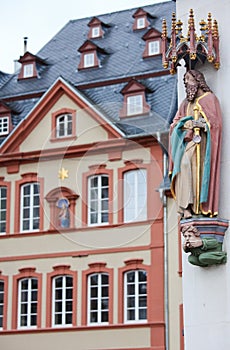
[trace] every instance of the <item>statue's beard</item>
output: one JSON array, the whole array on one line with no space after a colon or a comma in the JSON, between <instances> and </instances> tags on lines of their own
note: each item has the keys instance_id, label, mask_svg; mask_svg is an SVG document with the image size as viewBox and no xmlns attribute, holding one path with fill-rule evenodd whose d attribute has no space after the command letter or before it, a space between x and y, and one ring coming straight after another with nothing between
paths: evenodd
<instances>
[{"instance_id":1,"label":"statue's beard","mask_svg":"<svg viewBox=\"0 0 230 350\"><path fill-rule=\"evenodd\" d=\"M198 84L194 85L186 84L186 89L187 99L189 102L193 102L197 94L199 86Z\"/></svg>"}]
</instances>

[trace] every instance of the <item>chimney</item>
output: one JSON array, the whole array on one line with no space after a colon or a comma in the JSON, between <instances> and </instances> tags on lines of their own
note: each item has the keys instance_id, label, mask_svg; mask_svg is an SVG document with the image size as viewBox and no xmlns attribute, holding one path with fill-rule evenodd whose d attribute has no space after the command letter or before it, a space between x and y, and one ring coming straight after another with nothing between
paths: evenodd
<instances>
[{"instance_id":1,"label":"chimney","mask_svg":"<svg viewBox=\"0 0 230 350\"><path fill-rule=\"evenodd\" d=\"M27 43L28 37L24 37L24 53L28 52L27 51Z\"/></svg>"}]
</instances>

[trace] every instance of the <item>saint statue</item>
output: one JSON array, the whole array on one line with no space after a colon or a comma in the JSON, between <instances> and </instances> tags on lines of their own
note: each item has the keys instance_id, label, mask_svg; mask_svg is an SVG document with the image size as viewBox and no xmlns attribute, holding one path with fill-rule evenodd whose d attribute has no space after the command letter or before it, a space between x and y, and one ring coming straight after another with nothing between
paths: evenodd
<instances>
[{"instance_id":1,"label":"saint statue","mask_svg":"<svg viewBox=\"0 0 230 350\"><path fill-rule=\"evenodd\" d=\"M196 70L188 70L184 76L184 82L187 96L181 104L176 114L170 127L169 162L169 174L171 181L171 191L177 203L177 209L182 219L187 219L195 215L203 215L211 217L218 215L219 186L220 178L220 158L222 122L219 102L217 98L208 87L203 74Z\"/></svg>"},{"instance_id":2,"label":"saint statue","mask_svg":"<svg viewBox=\"0 0 230 350\"><path fill-rule=\"evenodd\" d=\"M68 228L70 224L69 206L69 202L68 199L64 198L62 198L58 200L56 205L59 209L58 218L58 226L62 228Z\"/></svg>"}]
</instances>

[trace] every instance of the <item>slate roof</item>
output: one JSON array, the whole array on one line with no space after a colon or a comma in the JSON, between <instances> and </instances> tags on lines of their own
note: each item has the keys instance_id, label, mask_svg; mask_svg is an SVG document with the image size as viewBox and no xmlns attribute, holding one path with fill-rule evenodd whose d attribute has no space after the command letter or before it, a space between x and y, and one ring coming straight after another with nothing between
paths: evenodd
<instances>
[{"instance_id":1,"label":"slate roof","mask_svg":"<svg viewBox=\"0 0 230 350\"><path fill-rule=\"evenodd\" d=\"M18 73L9 75L0 71L0 100L6 100L21 99L13 107L12 102L8 102L8 106L17 112L13 117L14 126L24 118L33 107L37 99L29 99L29 95L44 94L59 76L79 90L114 123L129 135L133 134L150 133L154 131L168 131L168 125L175 113L177 104L176 93L176 76L167 75L154 77L148 77L163 70L160 56L143 59L142 55L145 47L145 41L141 38L152 27L161 32L163 18L170 22L171 16L175 9L175 1L169 1L152 5L141 7L152 16L147 18L152 22L149 27L143 30L133 31L132 27L134 20L133 16L137 8L96 16L99 20L107 25L102 28L105 32L103 38L89 39L106 53L99 54L100 68L94 68L78 70L81 55L78 50L88 38L89 29L88 24L92 17L69 21L37 54L39 58L45 61L47 66L38 66L39 77L17 81ZM127 83L129 77L134 77L151 91L146 94L147 103L151 106L151 112L149 116L136 117L120 120L119 114L123 101L123 96L120 92ZM90 87L90 84L102 85L106 81L106 86ZM149 75L145 80L142 75ZM127 82L119 82L125 78Z\"/></svg>"}]
</instances>

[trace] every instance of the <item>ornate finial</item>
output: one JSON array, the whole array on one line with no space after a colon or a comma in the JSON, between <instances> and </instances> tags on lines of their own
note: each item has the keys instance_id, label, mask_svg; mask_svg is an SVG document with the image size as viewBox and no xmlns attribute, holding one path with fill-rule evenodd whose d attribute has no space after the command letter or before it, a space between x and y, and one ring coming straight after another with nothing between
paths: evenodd
<instances>
[{"instance_id":1,"label":"ornate finial","mask_svg":"<svg viewBox=\"0 0 230 350\"><path fill-rule=\"evenodd\" d=\"M218 39L219 35L218 28L218 24L216 20L214 20L213 23L213 37L214 39Z\"/></svg>"},{"instance_id":2,"label":"ornate finial","mask_svg":"<svg viewBox=\"0 0 230 350\"><path fill-rule=\"evenodd\" d=\"M176 21L176 14L172 12L171 29L171 34L170 41L167 40L167 30L166 21L163 19L162 28L162 63L164 68L168 68L170 63L170 70L171 74L175 73L179 64L180 60L184 59L187 69L195 69L195 66L198 62L203 64L207 61L213 64L216 69L218 69L220 65L219 52L219 38L217 21L212 21L212 16L210 12L206 22L203 18L200 22L200 36L196 35L195 26L194 13L193 9L190 8L188 22L188 33L187 37L183 37L182 32L183 23L180 20Z\"/></svg>"},{"instance_id":3,"label":"ornate finial","mask_svg":"<svg viewBox=\"0 0 230 350\"><path fill-rule=\"evenodd\" d=\"M167 28L166 19L163 19L162 24L162 38L165 37L163 38L167 38Z\"/></svg>"},{"instance_id":4,"label":"ornate finial","mask_svg":"<svg viewBox=\"0 0 230 350\"><path fill-rule=\"evenodd\" d=\"M162 37L161 35L162 41L162 64L165 69L169 68L168 67L168 62L166 60L166 56L165 58L167 47L167 26L166 21L167 20L163 19L162 24Z\"/></svg>"},{"instance_id":5,"label":"ornate finial","mask_svg":"<svg viewBox=\"0 0 230 350\"><path fill-rule=\"evenodd\" d=\"M176 23L176 33L179 38L180 38L184 37L182 35L182 28L183 22L179 19Z\"/></svg>"},{"instance_id":6,"label":"ornate finial","mask_svg":"<svg viewBox=\"0 0 230 350\"><path fill-rule=\"evenodd\" d=\"M201 36L200 35L199 40L204 42L205 40L205 34L207 29L207 25L206 20L205 22L203 18L199 23L200 24L200 28Z\"/></svg>"}]
</instances>

